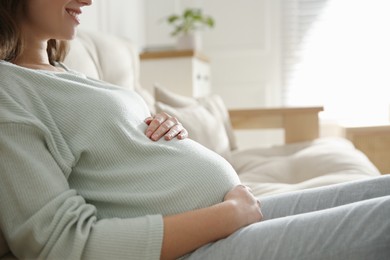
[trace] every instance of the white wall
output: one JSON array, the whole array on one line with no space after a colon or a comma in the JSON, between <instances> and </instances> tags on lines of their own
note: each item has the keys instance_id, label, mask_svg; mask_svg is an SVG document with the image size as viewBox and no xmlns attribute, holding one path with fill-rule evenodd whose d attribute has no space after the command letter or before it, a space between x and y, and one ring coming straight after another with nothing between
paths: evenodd
<instances>
[{"instance_id":1,"label":"white wall","mask_svg":"<svg viewBox=\"0 0 390 260\"><path fill-rule=\"evenodd\" d=\"M277 0L243 0L239 1L231 0L216 0L206 2L205 9L209 13L214 14L217 21L217 27L212 31L208 33L205 39L205 52L209 54L213 64L212 76L214 91L220 93L229 107L248 107L271 106L280 104L280 73L279 56L280 50L279 27L279 6Z\"/></svg>"},{"instance_id":2,"label":"white wall","mask_svg":"<svg viewBox=\"0 0 390 260\"><path fill-rule=\"evenodd\" d=\"M80 29L84 29L105 32L125 37L130 39L141 49L145 45L144 14L144 4L143 0L116 0L112 1L94 1L92 6L84 8Z\"/></svg>"},{"instance_id":3,"label":"white wall","mask_svg":"<svg viewBox=\"0 0 390 260\"><path fill-rule=\"evenodd\" d=\"M175 40L169 36L169 29L167 25L158 21L172 13L178 12L189 6L194 7L202 7L205 13L213 16L216 21L216 27L203 33L203 52L211 59L211 68L212 92L220 94L224 99L228 107L252 107L280 105L281 101L280 88L280 34L280 0L214 0L210 1L200 0L145 0L145 45L152 47L159 45L173 45Z\"/></svg>"}]
</instances>

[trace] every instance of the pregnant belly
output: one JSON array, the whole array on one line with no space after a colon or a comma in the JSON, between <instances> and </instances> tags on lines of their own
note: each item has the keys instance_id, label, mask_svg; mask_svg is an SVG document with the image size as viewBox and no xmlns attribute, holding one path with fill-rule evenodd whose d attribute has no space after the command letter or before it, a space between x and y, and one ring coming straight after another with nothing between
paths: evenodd
<instances>
[{"instance_id":1,"label":"pregnant belly","mask_svg":"<svg viewBox=\"0 0 390 260\"><path fill-rule=\"evenodd\" d=\"M222 157L197 143L190 141L188 145L182 145L175 155L171 154L164 159L165 163L159 167L159 172L150 188L156 192L151 194L151 208L155 208L159 212L165 215L172 214L213 205L222 201L227 192L240 183L237 174L230 164Z\"/></svg>"},{"instance_id":2,"label":"pregnant belly","mask_svg":"<svg viewBox=\"0 0 390 260\"><path fill-rule=\"evenodd\" d=\"M129 156L125 162L117 162L111 165L112 169L99 169L100 172L75 169L72 179L71 184L87 201L97 207L99 217L134 217L155 214L170 215L210 206L223 201L225 194L240 182L236 173L232 166L222 157L201 145L191 140L171 141L167 143L157 143L153 149L143 149L134 154Z\"/></svg>"}]
</instances>

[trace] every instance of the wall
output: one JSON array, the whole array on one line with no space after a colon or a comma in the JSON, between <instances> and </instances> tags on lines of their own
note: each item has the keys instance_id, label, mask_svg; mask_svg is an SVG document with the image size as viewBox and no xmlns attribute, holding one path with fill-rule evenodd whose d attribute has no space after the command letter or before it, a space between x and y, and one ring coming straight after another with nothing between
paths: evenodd
<instances>
[{"instance_id":1,"label":"wall","mask_svg":"<svg viewBox=\"0 0 390 260\"><path fill-rule=\"evenodd\" d=\"M212 91L221 95L229 107L249 107L276 106L281 104L280 85L280 21L280 0L215 0L211 1L195 0L145 0L145 46L154 47L160 45L173 45L176 40L169 36L169 27L160 20L172 13L179 12L186 7L202 7L205 13L213 16L216 21L216 27L203 33L203 52L211 59Z\"/></svg>"},{"instance_id":2,"label":"wall","mask_svg":"<svg viewBox=\"0 0 390 260\"><path fill-rule=\"evenodd\" d=\"M213 31L209 35L205 40L205 51L210 54L214 69L213 72L213 83L215 86L215 91L222 94L229 107L248 107L271 106L280 104L280 88L279 77L280 73L279 58L279 47L280 47L278 31L278 1L272 0L243 0L239 1L227 0L220 0L207 2L206 9L211 13L215 13L220 25Z\"/></svg>"},{"instance_id":3,"label":"wall","mask_svg":"<svg viewBox=\"0 0 390 260\"><path fill-rule=\"evenodd\" d=\"M131 39L140 49L145 45L144 28L144 4L143 0L117 0L113 1L94 1L92 6L84 8L80 29L84 29L105 32L125 37Z\"/></svg>"}]
</instances>

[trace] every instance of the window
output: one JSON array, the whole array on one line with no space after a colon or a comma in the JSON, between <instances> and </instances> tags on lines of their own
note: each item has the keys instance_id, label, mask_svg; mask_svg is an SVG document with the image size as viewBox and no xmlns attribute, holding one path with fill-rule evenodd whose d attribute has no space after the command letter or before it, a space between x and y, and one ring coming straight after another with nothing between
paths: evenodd
<instances>
[{"instance_id":1,"label":"window","mask_svg":"<svg viewBox=\"0 0 390 260\"><path fill-rule=\"evenodd\" d=\"M288 105L325 105L325 111L321 117L351 122L384 122L389 120L390 94L390 0L283 0L284 12L283 38L284 42L283 64L284 84L284 102Z\"/></svg>"}]
</instances>

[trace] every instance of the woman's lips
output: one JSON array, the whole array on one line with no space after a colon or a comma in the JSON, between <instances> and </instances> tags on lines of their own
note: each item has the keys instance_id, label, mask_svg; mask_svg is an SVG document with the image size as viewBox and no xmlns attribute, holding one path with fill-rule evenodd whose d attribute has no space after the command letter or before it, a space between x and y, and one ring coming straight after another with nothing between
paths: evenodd
<instances>
[{"instance_id":1,"label":"woman's lips","mask_svg":"<svg viewBox=\"0 0 390 260\"><path fill-rule=\"evenodd\" d=\"M74 18L74 20L78 23L76 24L80 24L80 20L79 15L81 14L81 10L70 9L66 9L67 13Z\"/></svg>"}]
</instances>

